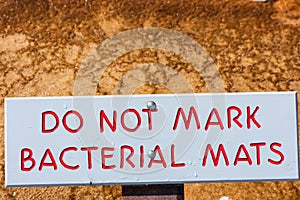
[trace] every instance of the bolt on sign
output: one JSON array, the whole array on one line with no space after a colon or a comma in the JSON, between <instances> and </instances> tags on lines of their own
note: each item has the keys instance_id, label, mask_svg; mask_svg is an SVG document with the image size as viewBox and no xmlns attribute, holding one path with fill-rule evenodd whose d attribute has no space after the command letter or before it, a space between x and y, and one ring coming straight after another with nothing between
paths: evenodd
<instances>
[{"instance_id":1,"label":"bolt on sign","mask_svg":"<svg viewBox=\"0 0 300 200\"><path fill-rule=\"evenodd\" d=\"M280 92L276 93L187 94L173 95L92 96L82 97L5 98L6 175L6 186L63 185L124 184L177 183L220 181L244 181L295 180L299 179L297 120L297 97L295 92Z\"/></svg>"}]
</instances>

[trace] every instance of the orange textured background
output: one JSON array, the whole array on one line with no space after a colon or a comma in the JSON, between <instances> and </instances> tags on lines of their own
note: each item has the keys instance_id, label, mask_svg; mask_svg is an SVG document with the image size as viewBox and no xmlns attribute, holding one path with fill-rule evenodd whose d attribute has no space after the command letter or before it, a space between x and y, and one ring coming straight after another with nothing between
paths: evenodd
<instances>
[{"instance_id":1,"label":"orange textured background","mask_svg":"<svg viewBox=\"0 0 300 200\"><path fill-rule=\"evenodd\" d=\"M300 91L300 0L282 0L266 3L259 3L248 0L169 0L138 1L128 0L95 1L87 0L83 1L67 0L0 0L0 156L0 177L1 182L0 199L116 199L121 198L121 186L36 187L30 188L4 188L4 97L51 96L72 96L74 81L82 60L104 40L119 32L140 27L161 27L175 30L190 36L209 52L216 64L224 82L226 92ZM295 182L252 182L248 183L231 183L185 184L185 199L218 199L222 196L227 196L233 199L300 199L300 182ZM150 49L123 56L112 64L103 77L99 77L99 84L97 95L111 94L113 88L127 70L134 64L154 60L158 60L178 70L188 78L195 92L206 92L205 84L199 75L195 73L188 63L184 63L177 57L164 52L154 52ZM157 85L146 85L137 89L135 93L153 94L158 93L169 93L168 89Z\"/></svg>"}]
</instances>

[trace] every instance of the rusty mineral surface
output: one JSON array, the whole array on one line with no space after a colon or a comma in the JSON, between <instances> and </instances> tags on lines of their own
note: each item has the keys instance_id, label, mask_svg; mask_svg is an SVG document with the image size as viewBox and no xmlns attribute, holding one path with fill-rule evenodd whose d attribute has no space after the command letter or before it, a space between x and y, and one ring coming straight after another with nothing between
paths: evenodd
<instances>
[{"instance_id":1,"label":"rusty mineral surface","mask_svg":"<svg viewBox=\"0 0 300 200\"><path fill-rule=\"evenodd\" d=\"M44 187L30 188L4 188L4 97L47 96L73 95L73 86L76 75L84 58L104 40L122 31L144 27L157 27L171 29L186 34L198 42L210 55L216 64L222 78L226 92L300 91L300 0L281 0L264 3L260 3L249 0L224 1L216 0L176 0L170 1L164 0L142 1L124 0L99 1L85 0L0 0L0 146L0 174L1 182L0 199L121 199L121 186ZM185 199L219 199L223 196L227 196L233 199L300 199L300 182L266 182L250 183L229 183L185 184ZM129 53L119 58L111 64L99 80L96 95L112 94L113 89L127 71L138 64L156 62L170 66L185 76L193 88L193 92L207 92L204 81L191 65L178 56L168 52L156 51L152 49L144 49ZM144 94L170 93L171 91L161 85L153 84L137 88L133 93ZM174 82L175 86L181 84Z\"/></svg>"}]
</instances>

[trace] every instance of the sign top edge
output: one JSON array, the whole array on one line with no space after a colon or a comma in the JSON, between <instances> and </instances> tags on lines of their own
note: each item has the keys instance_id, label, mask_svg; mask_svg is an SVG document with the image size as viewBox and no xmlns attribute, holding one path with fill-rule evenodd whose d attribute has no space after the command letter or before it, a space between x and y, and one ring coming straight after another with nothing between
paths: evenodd
<instances>
[{"instance_id":1,"label":"sign top edge","mask_svg":"<svg viewBox=\"0 0 300 200\"><path fill-rule=\"evenodd\" d=\"M173 95L180 96L189 96L193 95L206 96L217 96L224 95L228 96L235 95L266 95L283 94L287 94L296 95L298 91L281 91L277 92L243 92L223 93L184 93L164 94L139 94L119 95L103 95L95 96L97 95L89 96L40 96L20 97L6 97L4 98L5 102L10 100L27 99L40 99L59 98L63 99L76 98L82 98L101 97L101 98L122 97L135 96L140 97L159 96L175 96Z\"/></svg>"}]
</instances>

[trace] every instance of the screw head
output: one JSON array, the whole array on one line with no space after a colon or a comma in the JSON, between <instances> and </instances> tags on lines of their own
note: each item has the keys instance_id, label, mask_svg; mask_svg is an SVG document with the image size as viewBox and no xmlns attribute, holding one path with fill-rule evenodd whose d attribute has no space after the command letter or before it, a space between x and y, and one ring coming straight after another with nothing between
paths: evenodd
<instances>
[{"instance_id":1,"label":"screw head","mask_svg":"<svg viewBox=\"0 0 300 200\"><path fill-rule=\"evenodd\" d=\"M147 108L150 110L155 110L157 107L156 103L153 101L148 101L147 104Z\"/></svg>"},{"instance_id":2,"label":"screw head","mask_svg":"<svg viewBox=\"0 0 300 200\"><path fill-rule=\"evenodd\" d=\"M155 158L156 154L153 150L149 150L147 154L148 154L148 155L151 159Z\"/></svg>"}]
</instances>

